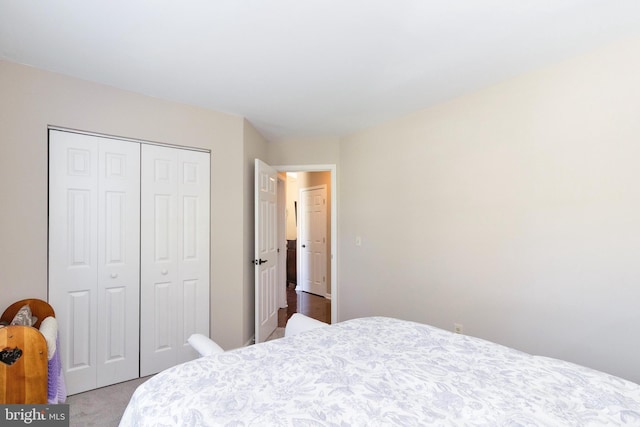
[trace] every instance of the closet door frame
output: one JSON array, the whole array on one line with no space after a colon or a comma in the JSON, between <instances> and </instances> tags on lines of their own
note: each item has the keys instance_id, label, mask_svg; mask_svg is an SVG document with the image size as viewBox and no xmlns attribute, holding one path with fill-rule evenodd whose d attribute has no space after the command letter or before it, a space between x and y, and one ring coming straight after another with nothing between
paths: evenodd
<instances>
[{"instance_id":1,"label":"closet door frame","mask_svg":"<svg viewBox=\"0 0 640 427\"><path fill-rule=\"evenodd\" d=\"M49 301L55 308L59 324L61 348L68 395L150 374L199 356L186 341L193 332L209 335L210 309L210 151L110 136L50 126L49 131ZM165 313L152 309L148 292L147 268L142 267L147 253L139 238L147 236L143 229L148 222L141 211L143 183L142 152L153 149L170 150L177 155L175 174L177 189L174 194L176 203L170 214L180 225L173 228L173 252L168 256L175 262L174 267L158 274L166 280L169 275L175 285L167 292L168 304L174 307ZM81 144L74 154L78 168L73 179L61 178L70 153L59 153L61 139ZM148 363L149 338L158 344L158 334L167 332L168 351L159 351L170 355L161 363ZM136 189L123 198L121 183L116 175L123 165L130 167L134 162L137 169ZM134 145L137 151L137 160L127 160L111 148L119 144ZM73 203L84 215L75 226L67 217ZM126 253L126 262L136 265L135 273L122 270L122 259ZM82 245L74 245L63 239L71 235ZM72 255L79 259L73 266L67 261ZM99 183L98 176L116 178ZM135 292L130 292L128 287L135 281ZM130 194L137 199L134 204L129 201ZM127 282L126 293L120 284ZM124 330L127 338L120 339ZM129 367L123 368L125 358ZM135 219L135 227L128 223Z\"/></svg>"}]
</instances>

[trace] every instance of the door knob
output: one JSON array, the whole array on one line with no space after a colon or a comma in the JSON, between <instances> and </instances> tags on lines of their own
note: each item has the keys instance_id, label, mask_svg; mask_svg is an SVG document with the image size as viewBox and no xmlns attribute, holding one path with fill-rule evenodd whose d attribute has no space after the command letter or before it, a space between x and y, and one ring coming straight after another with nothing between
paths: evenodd
<instances>
[{"instance_id":1,"label":"door knob","mask_svg":"<svg viewBox=\"0 0 640 427\"><path fill-rule=\"evenodd\" d=\"M258 259L260 260L253 260L253 263L256 265L262 265L264 263L268 262L268 260Z\"/></svg>"},{"instance_id":2,"label":"door knob","mask_svg":"<svg viewBox=\"0 0 640 427\"><path fill-rule=\"evenodd\" d=\"M162 276L163 275L167 275L168 274L168 270L164 269L161 271Z\"/></svg>"},{"instance_id":3,"label":"door knob","mask_svg":"<svg viewBox=\"0 0 640 427\"><path fill-rule=\"evenodd\" d=\"M118 274L116 273L111 273L110 277L114 279L118 277Z\"/></svg>"},{"instance_id":4,"label":"door knob","mask_svg":"<svg viewBox=\"0 0 640 427\"><path fill-rule=\"evenodd\" d=\"M302 247L303 248L305 248L307 246L303 244Z\"/></svg>"}]
</instances>

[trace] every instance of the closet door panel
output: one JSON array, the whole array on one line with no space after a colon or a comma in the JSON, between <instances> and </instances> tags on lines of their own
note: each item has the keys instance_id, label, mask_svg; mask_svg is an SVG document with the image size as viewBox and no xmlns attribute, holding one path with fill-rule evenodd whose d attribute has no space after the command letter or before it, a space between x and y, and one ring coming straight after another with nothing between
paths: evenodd
<instances>
[{"instance_id":1,"label":"closet door panel","mask_svg":"<svg viewBox=\"0 0 640 427\"><path fill-rule=\"evenodd\" d=\"M176 364L177 332L178 312L182 303L178 283L177 220L178 216L177 186L178 182L177 154L175 149L151 145L142 145L141 180L141 329L140 343L141 347L140 362L141 375L146 376Z\"/></svg>"},{"instance_id":2,"label":"closet door panel","mask_svg":"<svg viewBox=\"0 0 640 427\"><path fill-rule=\"evenodd\" d=\"M178 189L180 215L178 219L179 229L178 243L181 291L182 295L180 343L178 358L178 362L183 362L197 357L197 352L186 342L191 334L199 333L209 337L209 260L210 248L209 244L210 226L210 157L209 153L198 152L178 149L178 171L180 179Z\"/></svg>"},{"instance_id":3,"label":"closet door panel","mask_svg":"<svg viewBox=\"0 0 640 427\"><path fill-rule=\"evenodd\" d=\"M52 130L50 134L49 209L49 301L55 309L59 327L62 361L69 395L138 377L139 343L139 170L140 144L68 132Z\"/></svg>"},{"instance_id":4,"label":"closet door panel","mask_svg":"<svg viewBox=\"0 0 640 427\"><path fill-rule=\"evenodd\" d=\"M163 352L168 352L172 349L174 340L173 338L174 334L170 320L170 316L164 314L172 311L172 295L174 286L170 283L167 282L163 283L154 283L154 305L153 310L154 316L154 333L153 352L156 354Z\"/></svg>"},{"instance_id":5,"label":"closet door panel","mask_svg":"<svg viewBox=\"0 0 640 427\"><path fill-rule=\"evenodd\" d=\"M197 311L192 308L197 307L198 295L198 280L185 280L183 283L183 301L182 308L183 316L181 336L181 340L186 341L191 334L196 333L197 327Z\"/></svg>"},{"instance_id":6,"label":"closet door panel","mask_svg":"<svg viewBox=\"0 0 640 427\"><path fill-rule=\"evenodd\" d=\"M209 336L209 251L210 161L208 153L148 145L144 145L142 153L142 208L141 296L142 300L141 333L141 375L148 375L198 356L186 340L195 332Z\"/></svg>"},{"instance_id":7,"label":"closet door panel","mask_svg":"<svg viewBox=\"0 0 640 427\"><path fill-rule=\"evenodd\" d=\"M98 140L93 137L64 132L51 131L49 145L49 302L54 307L59 327L62 363L68 393L73 394L96 387L96 346L98 247L97 239L98 155Z\"/></svg>"},{"instance_id":8,"label":"closet door panel","mask_svg":"<svg viewBox=\"0 0 640 427\"><path fill-rule=\"evenodd\" d=\"M98 360L97 383L99 387L139 377L139 253L140 211L139 207L140 189L140 144L104 138L99 138L99 155L98 242L98 325L97 354Z\"/></svg>"},{"instance_id":9,"label":"closet door panel","mask_svg":"<svg viewBox=\"0 0 640 427\"><path fill-rule=\"evenodd\" d=\"M92 368L92 362L93 352L89 345L92 331L90 331L91 319L92 293L85 291L72 292L67 293L69 311L66 314L68 321L64 323L69 326L66 337L69 344L66 348L70 348L73 352L68 355L67 362L68 372L74 376L81 375Z\"/></svg>"},{"instance_id":10,"label":"closet door panel","mask_svg":"<svg viewBox=\"0 0 640 427\"><path fill-rule=\"evenodd\" d=\"M127 325L126 305L127 299L127 291L125 287L112 287L104 291L104 302L106 315L104 321L105 334L104 339L105 344L104 357L105 363L116 363L125 359L130 350L127 348L126 329L132 325Z\"/></svg>"}]
</instances>

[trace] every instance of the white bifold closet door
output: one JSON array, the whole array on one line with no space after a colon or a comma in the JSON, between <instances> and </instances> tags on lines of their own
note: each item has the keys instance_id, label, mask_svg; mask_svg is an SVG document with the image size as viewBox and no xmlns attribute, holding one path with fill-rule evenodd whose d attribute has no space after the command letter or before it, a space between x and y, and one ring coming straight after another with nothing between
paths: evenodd
<instances>
[{"instance_id":1,"label":"white bifold closet door","mask_svg":"<svg viewBox=\"0 0 640 427\"><path fill-rule=\"evenodd\" d=\"M49 301L55 310L59 326L60 349L68 395L139 377L139 234L140 144L74 133L51 130L50 134L49 187Z\"/></svg>"},{"instance_id":2,"label":"white bifold closet door","mask_svg":"<svg viewBox=\"0 0 640 427\"><path fill-rule=\"evenodd\" d=\"M177 149L153 145L142 145L141 182L141 335L140 374L145 376L194 358L198 355L186 341L192 333L199 333L209 336L209 253L210 159L208 153Z\"/></svg>"},{"instance_id":3,"label":"white bifold closet door","mask_svg":"<svg viewBox=\"0 0 640 427\"><path fill-rule=\"evenodd\" d=\"M49 300L56 312L59 328L62 362L68 395L151 374L199 356L186 342L192 333L209 334L209 259L210 153L50 129L49 138Z\"/></svg>"}]
</instances>

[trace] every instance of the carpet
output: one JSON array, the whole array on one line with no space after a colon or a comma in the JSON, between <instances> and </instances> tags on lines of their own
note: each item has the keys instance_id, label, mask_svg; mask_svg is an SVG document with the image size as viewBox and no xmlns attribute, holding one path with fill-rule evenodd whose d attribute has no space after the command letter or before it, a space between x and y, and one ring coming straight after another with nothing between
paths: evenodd
<instances>
[{"instance_id":1,"label":"carpet","mask_svg":"<svg viewBox=\"0 0 640 427\"><path fill-rule=\"evenodd\" d=\"M151 377L145 377L69 396L66 401L70 406L70 427L117 427L128 403L133 393L137 387Z\"/></svg>"}]
</instances>

